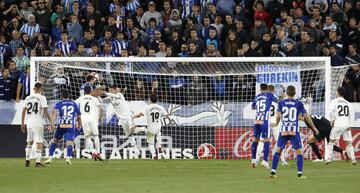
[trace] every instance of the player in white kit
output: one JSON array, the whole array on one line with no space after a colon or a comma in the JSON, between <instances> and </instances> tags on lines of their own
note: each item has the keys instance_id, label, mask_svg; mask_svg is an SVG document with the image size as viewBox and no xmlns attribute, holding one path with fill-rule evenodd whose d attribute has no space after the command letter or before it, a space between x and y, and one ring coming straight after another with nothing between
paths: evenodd
<instances>
[{"instance_id":1,"label":"player in white kit","mask_svg":"<svg viewBox=\"0 0 360 193\"><path fill-rule=\"evenodd\" d=\"M102 120L102 116L103 112L102 106L98 99L92 96L91 95L92 88L91 86L88 86L84 87L84 93L85 95L80 97L75 101L76 103L79 107L81 114L82 126L85 138L86 146L87 149L91 151L92 156L96 162L98 160L102 160L100 153L100 144L98 127ZM92 139L93 137L94 141L93 143ZM95 143L95 147L94 149L94 145Z\"/></svg>"},{"instance_id":2,"label":"player in white kit","mask_svg":"<svg viewBox=\"0 0 360 193\"><path fill-rule=\"evenodd\" d=\"M352 165L356 165L356 161L355 157L354 148L352 144L352 139L351 128L350 124L353 119L353 112L352 105L348 101L343 98L345 91L344 87L338 87L336 95L337 98L331 101L330 105L329 114L330 121L332 125L333 129L331 131L330 136L330 140L326 148L325 155L325 164L331 163L332 156L332 152L335 142L342 136L347 146L345 150L350 157L352 161Z\"/></svg>"},{"instance_id":3,"label":"player in white kit","mask_svg":"<svg viewBox=\"0 0 360 193\"><path fill-rule=\"evenodd\" d=\"M271 127L271 123L275 123L276 121L276 113L275 113L278 106L279 105L275 102L272 102L269 112L269 126L273 135L275 142L278 139L280 130L279 129L281 126L281 124L275 127ZM257 148L257 152L256 159L258 163L262 154L263 149L264 145L263 140L261 137L260 142ZM288 165L285 158L285 151L283 151L280 157L282 166L283 165ZM268 85L268 92L275 94L275 89L274 85ZM276 150L276 146L274 146L272 152L274 154ZM281 97L282 99L282 96Z\"/></svg>"},{"instance_id":4,"label":"player in white kit","mask_svg":"<svg viewBox=\"0 0 360 193\"><path fill-rule=\"evenodd\" d=\"M32 148L33 143L36 143L36 162L35 167L45 167L41 162L42 155L43 137L44 129L43 114L47 117L50 122L50 127L54 126L53 125L50 116L47 109L48 109L47 101L45 96L41 94L42 92L42 83L36 83L34 87L34 94L32 94L25 99L24 107L22 113L21 126L21 130L23 133L27 133L27 145L25 149L26 155L26 159L25 166L28 167L30 166L30 156ZM26 119L26 126L25 123L25 117Z\"/></svg>"},{"instance_id":5,"label":"player in white kit","mask_svg":"<svg viewBox=\"0 0 360 193\"><path fill-rule=\"evenodd\" d=\"M118 88L115 86L110 86L109 91L109 93L105 93L107 97L103 100L110 100L110 104L111 104L113 108L115 113L119 119L119 125L121 125L126 136L129 140L131 148L134 152L137 158L140 154L140 152L136 145L136 141L134 136L132 135L134 134L145 130L144 128L135 126L132 119L132 114L127 102L123 94L118 92Z\"/></svg>"},{"instance_id":6,"label":"player in white kit","mask_svg":"<svg viewBox=\"0 0 360 193\"><path fill-rule=\"evenodd\" d=\"M142 112L138 114L133 116L134 119L140 117L145 116L147 121L147 141L152 157L152 159L156 159L158 158L156 152L155 145L154 147L155 141L155 135L156 137L158 142L162 140L160 139L161 135L161 120L163 117L167 117L169 116L165 109L161 106L157 104L156 105L157 99L157 95L153 93L149 96L150 102L150 103Z\"/></svg>"}]
</instances>

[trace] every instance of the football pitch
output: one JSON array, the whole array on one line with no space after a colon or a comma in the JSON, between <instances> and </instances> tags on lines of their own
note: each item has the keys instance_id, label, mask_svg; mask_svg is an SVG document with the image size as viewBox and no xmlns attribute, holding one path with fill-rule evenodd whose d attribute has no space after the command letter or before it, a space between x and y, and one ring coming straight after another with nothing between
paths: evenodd
<instances>
[{"instance_id":1,"label":"football pitch","mask_svg":"<svg viewBox=\"0 0 360 193\"><path fill-rule=\"evenodd\" d=\"M245 160L129 160L111 160L107 162L97 162L90 160L73 160L73 165L66 165L64 160L54 160L52 164L44 168L35 168L33 161L30 168L24 168L24 159L0 159L0 193L56 193L60 192L73 193L143 193L228 193L232 192L261 193L337 193L360 193L360 165L353 166L343 161L337 161L327 165L305 161L304 172L308 179L303 180L296 178L296 163L292 161L290 166L279 166L277 179L269 179L269 170L259 167L254 169L250 167L250 162Z\"/></svg>"}]
</instances>

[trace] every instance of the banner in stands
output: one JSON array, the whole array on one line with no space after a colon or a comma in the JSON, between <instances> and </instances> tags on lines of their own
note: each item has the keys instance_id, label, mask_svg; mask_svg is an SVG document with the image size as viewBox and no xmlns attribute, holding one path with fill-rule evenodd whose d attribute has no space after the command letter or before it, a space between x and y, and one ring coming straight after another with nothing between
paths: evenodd
<instances>
[{"instance_id":1,"label":"banner in stands","mask_svg":"<svg viewBox=\"0 0 360 193\"><path fill-rule=\"evenodd\" d=\"M275 86L276 96L281 96L281 95L287 86L291 85L295 86L295 87L297 91L301 91L301 85L300 70L301 66L296 64L290 65L267 64L261 65L259 64L255 66L257 74L256 75L256 94L259 94L260 90L260 84L263 83L271 84ZM296 92L296 96L294 97L298 98L301 97L301 92Z\"/></svg>"}]
</instances>

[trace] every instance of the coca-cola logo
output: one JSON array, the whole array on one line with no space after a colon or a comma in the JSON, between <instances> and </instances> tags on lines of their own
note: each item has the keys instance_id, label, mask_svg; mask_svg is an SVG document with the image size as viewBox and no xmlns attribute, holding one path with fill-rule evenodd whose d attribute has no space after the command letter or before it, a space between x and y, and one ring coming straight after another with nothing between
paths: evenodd
<instances>
[{"instance_id":1,"label":"coca-cola logo","mask_svg":"<svg viewBox=\"0 0 360 193\"><path fill-rule=\"evenodd\" d=\"M201 144L197 149L197 155L198 159L216 159L216 149L213 145L208 143L203 143L205 144Z\"/></svg>"},{"instance_id":2,"label":"coca-cola logo","mask_svg":"<svg viewBox=\"0 0 360 193\"><path fill-rule=\"evenodd\" d=\"M354 148L354 150L356 154L359 150L360 152L360 132L358 132L353 136L353 140L354 144L353 142Z\"/></svg>"},{"instance_id":3,"label":"coca-cola logo","mask_svg":"<svg viewBox=\"0 0 360 193\"><path fill-rule=\"evenodd\" d=\"M252 131L247 131L242 134L241 134L234 144L233 153L235 157L244 158L251 156L251 148L252 140L253 134L252 136Z\"/></svg>"}]
</instances>

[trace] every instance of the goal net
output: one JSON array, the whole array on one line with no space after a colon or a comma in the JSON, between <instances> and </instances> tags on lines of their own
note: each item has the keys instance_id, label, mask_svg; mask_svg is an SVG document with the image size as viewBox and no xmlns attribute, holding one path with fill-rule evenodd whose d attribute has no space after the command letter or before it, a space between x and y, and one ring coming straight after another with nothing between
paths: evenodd
<instances>
[{"instance_id":1,"label":"goal net","mask_svg":"<svg viewBox=\"0 0 360 193\"><path fill-rule=\"evenodd\" d=\"M280 97L287 85L295 85L297 92L296 97L304 101L307 110L313 114L324 115L330 100L337 86L341 85L347 67L331 69L328 58L87 58L31 58L33 84L37 80L44 84L44 93L47 98L50 109L60 98L60 90L66 88L70 91L72 99L77 99L80 95L80 86L86 82L85 77L91 73L97 77L96 85L108 87L115 84L124 95L133 113L139 113L148 103L148 97L150 93L156 93L159 99L159 104L163 106L171 117L162 119L161 139L156 142L162 149L159 158L166 159L249 159L251 154L251 142L254 113L251 109L251 102L259 89L260 82L275 85L275 95ZM105 116L99 127L102 154L111 159L131 159L136 158L127 147L129 143L110 104L104 102ZM146 142L146 133L136 133L136 145L141 151L141 158L149 158L149 152ZM76 147L76 157L91 158L89 151L85 149L84 138L82 134L78 139L80 143ZM307 128L302 128L302 135L304 142L304 157L309 159L313 156L309 148L306 144L306 140L310 133ZM135 124L146 126L145 118L135 119ZM53 133L45 131L45 139L47 143L52 139ZM63 147L61 143L54 155L61 157ZM294 158L290 146L285 151L289 159Z\"/></svg>"}]
</instances>

